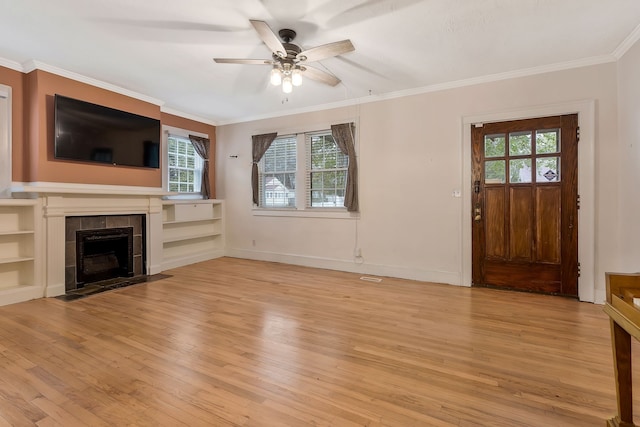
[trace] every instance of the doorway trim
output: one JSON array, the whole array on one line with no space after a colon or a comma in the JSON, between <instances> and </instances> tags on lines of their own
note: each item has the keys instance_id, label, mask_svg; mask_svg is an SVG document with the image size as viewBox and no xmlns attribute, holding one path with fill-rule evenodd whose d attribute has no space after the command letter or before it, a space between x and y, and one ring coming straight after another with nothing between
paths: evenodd
<instances>
[{"instance_id":1,"label":"doorway trim","mask_svg":"<svg viewBox=\"0 0 640 427\"><path fill-rule=\"evenodd\" d=\"M578 213L578 260L581 266L578 284L578 296L580 301L596 302L595 273L595 129L595 100L584 100L579 101L531 107L477 115L463 116L461 125L462 163L462 201L461 220L462 238L461 244L462 252L462 286L472 286L472 249L471 168L471 125L478 123L498 122L577 113L580 130L580 140L578 144L578 193L580 197L580 209Z\"/></svg>"}]
</instances>

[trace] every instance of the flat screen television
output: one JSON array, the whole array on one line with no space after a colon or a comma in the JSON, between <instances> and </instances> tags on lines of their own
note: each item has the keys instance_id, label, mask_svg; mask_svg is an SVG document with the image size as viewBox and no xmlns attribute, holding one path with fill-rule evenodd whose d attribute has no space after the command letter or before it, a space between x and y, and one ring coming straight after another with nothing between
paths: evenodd
<instances>
[{"instance_id":1,"label":"flat screen television","mask_svg":"<svg viewBox=\"0 0 640 427\"><path fill-rule=\"evenodd\" d=\"M55 94L54 100L55 120L55 158L60 159L138 167L159 168L161 124L159 120Z\"/></svg>"}]
</instances>

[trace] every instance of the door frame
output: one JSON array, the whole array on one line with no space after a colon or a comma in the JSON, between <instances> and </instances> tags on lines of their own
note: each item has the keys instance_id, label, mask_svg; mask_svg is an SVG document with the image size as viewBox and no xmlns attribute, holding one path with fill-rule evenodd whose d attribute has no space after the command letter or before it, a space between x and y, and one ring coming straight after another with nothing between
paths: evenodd
<instances>
[{"instance_id":1,"label":"door frame","mask_svg":"<svg viewBox=\"0 0 640 427\"><path fill-rule=\"evenodd\" d=\"M510 110L478 115L463 116L461 121L462 167L462 185L461 194L462 200L461 219L462 238L461 245L462 249L461 284L465 286L471 286L472 280L472 220L471 137L471 126L477 123L499 122L569 114L578 114L578 124L580 128L580 140L578 144L578 193L580 197L580 208L578 212L578 260L581 266L578 284L578 296L580 301L603 302L604 291L599 292L603 295L596 295L595 276L595 137L595 100L578 101Z\"/></svg>"}]
</instances>

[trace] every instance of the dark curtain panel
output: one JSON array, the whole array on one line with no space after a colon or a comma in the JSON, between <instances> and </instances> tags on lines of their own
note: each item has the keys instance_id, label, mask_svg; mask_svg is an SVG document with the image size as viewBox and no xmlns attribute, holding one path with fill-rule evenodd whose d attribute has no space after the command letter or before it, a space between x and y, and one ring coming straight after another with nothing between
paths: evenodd
<instances>
[{"instance_id":1,"label":"dark curtain panel","mask_svg":"<svg viewBox=\"0 0 640 427\"><path fill-rule=\"evenodd\" d=\"M348 166L346 188L344 204L348 212L358 212L359 208L358 196L357 173L357 168L354 138L354 129L355 127L353 123L346 123L331 126L332 135L337 145L342 153L348 156Z\"/></svg>"},{"instance_id":2,"label":"dark curtain panel","mask_svg":"<svg viewBox=\"0 0 640 427\"><path fill-rule=\"evenodd\" d=\"M253 202L255 205L259 205L259 193L258 170L258 164L261 159L269 147L276 137L278 133L269 133L271 134L255 135L252 136L252 175L251 180L252 184Z\"/></svg>"},{"instance_id":3,"label":"dark curtain panel","mask_svg":"<svg viewBox=\"0 0 640 427\"><path fill-rule=\"evenodd\" d=\"M204 199L209 199L211 194L210 190L209 171L209 163L210 143L210 139L191 135L189 135L189 139L193 146L196 152L203 160L203 166L201 182L201 192Z\"/></svg>"}]
</instances>

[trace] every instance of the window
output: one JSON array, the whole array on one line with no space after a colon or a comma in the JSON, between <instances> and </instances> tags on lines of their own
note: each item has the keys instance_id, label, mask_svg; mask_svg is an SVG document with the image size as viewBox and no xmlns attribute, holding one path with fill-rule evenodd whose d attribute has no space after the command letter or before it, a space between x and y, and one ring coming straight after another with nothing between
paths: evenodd
<instances>
[{"instance_id":1,"label":"window","mask_svg":"<svg viewBox=\"0 0 640 427\"><path fill-rule=\"evenodd\" d=\"M302 210L306 208L334 208L343 209L347 175L348 157L340 151L332 136L330 130L326 131L277 137L265 153L259 164L260 208L285 208Z\"/></svg>"},{"instance_id":2,"label":"window","mask_svg":"<svg viewBox=\"0 0 640 427\"><path fill-rule=\"evenodd\" d=\"M199 155L195 151L193 146L188 138L169 134L167 141L167 155L168 191L183 193L200 193L203 162Z\"/></svg>"},{"instance_id":3,"label":"window","mask_svg":"<svg viewBox=\"0 0 640 427\"><path fill-rule=\"evenodd\" d=\"M11 119L10 115L11 107L11 87L0 84L0 197L9 197L12 180L11 149L11 127L10 129Z\"/></svg>"},{"instance_id":4,"label":"window","mask_svg":"<svg viewBox=\"0 0 640 427\"><path fill-rule=\"evenodd\" d=\"M308 134L306 150L307 154L307 206L314 207L343 207L347 176L348 156L342 153L330 133Z\"/></svg>"},{"instance_id":5,"label":"window","mask_svg":"<svg viewBox=\"0 0 640 427\"><path fill-rule=\"evenodd\" d=\"M296 206L296 193L297 139L295 135L276 138L264 155L260 162L260 206L267 208L284 208Z\"/></svg>"}]
</instances>

